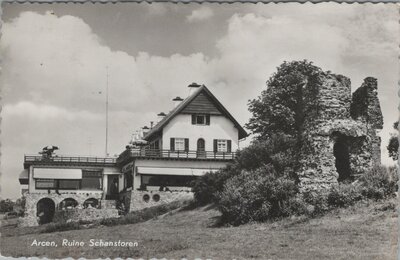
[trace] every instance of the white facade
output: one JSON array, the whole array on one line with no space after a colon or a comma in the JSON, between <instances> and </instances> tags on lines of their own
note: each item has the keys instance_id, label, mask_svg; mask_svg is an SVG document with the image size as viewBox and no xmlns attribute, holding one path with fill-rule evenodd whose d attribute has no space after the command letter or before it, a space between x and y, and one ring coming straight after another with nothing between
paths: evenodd
<instances>
[{"instance_id":1,"label":"white facade","mask_svg":"<svg viewBox=\"0 0 400 260\"><path fill-rule=\"evenodd\" d=\"M232 141L232 152L235 152L239 147L238 131L233 122L224 116L220 115L210 115L210 125L197 125L192 123L190 114L178 114L163 128L162 135L162 150L170 150L170 138L189 138L189 150L197 150L197 142L199 138L203 138L205 141L205 151L213 151L213 139L224 139Z\"/></svg>"},{"instance_id":2,"label":"white facade","mask_svg":"<svg viewBox=\"0 0 400 260\"><path fill-rule=\"evenodd\" d=\"M36 179L52 179L56 180L63 179L72 179L70 180L82 179L82 170L87 169L97 169L102 171L102 176L101 180L102 184L102 190L98 190L74 189L70 190L58 189L58 192L63 193L88 193L86 192L95 193L106 194L109 186L108 179L108 175L118 175L119 192L123 189L124 181L121 174L119 169L115 167L72 167L64 166L66 167L58 166L49 167L39 166L29 166L29 182L28 187L29 193L48 193L48 189L36 189ZM54 192L53 187L50 192ZM80 172L80 177L78 176Z\"/></svg>"},{"instance_id":3,"label":"white facade","mask_svg":"<svg viewBox=\"0 0 400 260\"><path fill-rule=\"evenodd\" d=\"M132 174L133 174L133 189L135 190L139 188L141 184L141 174L138 173L138 169L142 168L150 167L155 168L159 167L171 170L172 171L179 171L179 169L187 169L192 171L190 172L196 172L196 170L200 170L202 175L207 171L214 171L222 168L226 166L227 162L221 161L199 161L193 160L187 161L181 160L183 161L169 160L156 160L140 159L136 159L135 162L134 167L126 170Z\"/></svg>"}]
</instances>

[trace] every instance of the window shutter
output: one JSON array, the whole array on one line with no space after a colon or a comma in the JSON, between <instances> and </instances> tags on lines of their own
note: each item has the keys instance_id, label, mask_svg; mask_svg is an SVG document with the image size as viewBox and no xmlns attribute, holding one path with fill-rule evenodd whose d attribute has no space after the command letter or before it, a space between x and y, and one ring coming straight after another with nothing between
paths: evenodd
<instances>
[{"instance_id":1,"label":"window shutter","mask_svg":"<svg viewBox=\"0 0 400 260\"><path fill-rule=\"evenodd\" d=\"M231 153L232 148L232 144L231 140L227 140L227 152L230 153Z\"/></svg>"},{"instance_id":2,"label":"window shutter","mask_svg":"<svg viewBox=\"0 0 400 260\"><path fill-rule=\"evenodd\" d=\"M208 113L206 116L206 125L210 125L210 116Z\"/></svg>"},{"instance_id":3,"label":"window shutter","mask_svg":"<svg viewBox=\"0 0 400 260\"><path fill-rule=\"evenodd\" d=\"M194 114L191 115L192 121L193 126L195 123L196 125L196 115Z\"/></svg>"},{"instance_id":4,"label":"window shutter","mask_svg":"<svg viewBox=\"0 0 400 260\"><path fill-rule=\"evenodd\" d=\"M189 139L187 138L185 138L185 151L189 151Z\"/></svg>"},{"instance_id":5,"label":"window shutter","mask_svg":"<svg viewBox=\"0 0 400 260\"><path fill-rule=\"evenodd\" d=\"M175 151L175 138L170 138L170 149L171 151Z\"/></svg>"},{"instance_id":6,"label":"window shutter","mask_svg":"<svg viewBox=\"0 0 400 260\"><path fill-rule=\"evenodd\" d=\"M217 139L214 139L214 152L217 152Z\"/></svg>"}]
</instances>

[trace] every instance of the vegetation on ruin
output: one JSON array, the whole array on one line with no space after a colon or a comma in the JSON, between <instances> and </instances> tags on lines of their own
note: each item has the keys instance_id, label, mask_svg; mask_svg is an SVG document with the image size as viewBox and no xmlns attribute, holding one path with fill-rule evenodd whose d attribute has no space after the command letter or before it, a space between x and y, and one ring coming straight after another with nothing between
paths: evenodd
<instances>
[{"instance_id":1,"label":"vegetation on ruin","mask_svg":"<svg viewBox=\"0 0 400 260\"><path fill-rule=\"evenodd\" d=\"M394 131L395 130L397 131L396 134L393 134L390 139L387 147L389 155L394 161L398 160L399 156L399 137L398 133L399 129L399 121L398 121L393 124Z\"/></svg>"}]
</instances>

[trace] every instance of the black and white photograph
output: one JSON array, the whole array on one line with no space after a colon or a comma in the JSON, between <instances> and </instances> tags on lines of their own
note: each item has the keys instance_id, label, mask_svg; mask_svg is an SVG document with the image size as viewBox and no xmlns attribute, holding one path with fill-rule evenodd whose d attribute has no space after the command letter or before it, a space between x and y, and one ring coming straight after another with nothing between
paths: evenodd
<instances>
[{"instance_id":1,"label":"black and white photograph","mask_svg":"<svg viewBox=\"0 0 400 260\"><path fill-rule=\"evenodd\" d=\"M398 205L399 105L399 8L397 4L369 3L225 3L119 2L110 3L2 3L2 25L0 30L1 84L0 255L11 259L20 257L106 259L335 259L399 259Z\"/></svg>"}]
</instances>

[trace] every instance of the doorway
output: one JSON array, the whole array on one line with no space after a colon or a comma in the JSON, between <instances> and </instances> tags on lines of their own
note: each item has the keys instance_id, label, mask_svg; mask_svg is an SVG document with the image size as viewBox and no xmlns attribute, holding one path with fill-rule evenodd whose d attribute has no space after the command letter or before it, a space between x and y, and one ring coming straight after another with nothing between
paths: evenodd
<instances>
[{"instance_id":1,"label":"doorway","mask_svg":"<svg viewBox=\"0 0 400 260\"><path fill-rule=\"evenodd\" d=\"M39 200L37 204L37 216L39 219L39 225L46 224L52 222L54 216L55 210L55 204L53 200L49 198L43 198Z\"/></svg>"},{"instance_id":2,"label":"doorway","mask_svg":"<svg viewBox=\"0 0 400 260\"><path fill-rule=\"evenodd\" d=\"M338 181L340 182L351 179L350 159L348 143L346 136L342 135L338 135L336 138L335 143L333 148L333 152L335 157L335 164L337 171L339 175Z\"/></svg>"},{"instance_id":3,"label":"doorway","mask_svg":"<svg viewBox=\"0 0 400 260\"><path fill-rule=\"evenodd\" d=\"M205 146L205 140L203 138L199 138L197 141L197 157L200 158L204 158L206 157Z\"/></svg>"},{"instance_id":4,"label":"doorway","mask_svg":"<svg viewBox=\"0 0 400 260\"><path fill-rule=\"evenodd\" d=\"M113 174L112 175L108 175L108 188L106 198L106 200L117 200L119 197L119 175Z\"/></svg>"}]
</instances>

